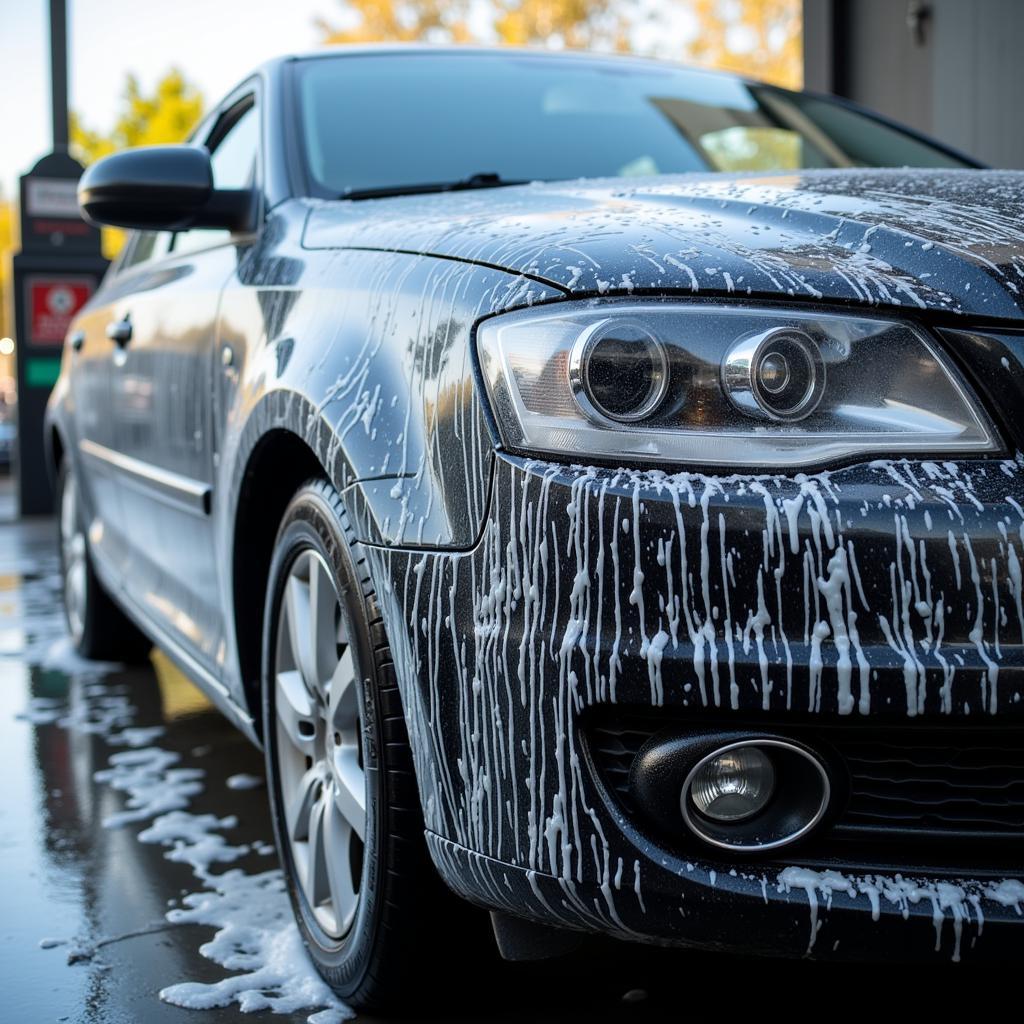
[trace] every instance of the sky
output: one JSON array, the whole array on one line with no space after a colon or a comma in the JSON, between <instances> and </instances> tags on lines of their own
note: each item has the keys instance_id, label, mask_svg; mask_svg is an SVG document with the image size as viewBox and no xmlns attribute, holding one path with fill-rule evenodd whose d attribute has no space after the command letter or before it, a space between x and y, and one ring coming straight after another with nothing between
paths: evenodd
<instances>
[{"instance_id":1,"label":"sky","mask_svg":"<svg viewBox=\"0 0 1024 1024\"><path fill-rule=\"evenodd\" d=\"M208 104L214 103L251 69L266 58L290 51L314 48L320 39L315 20L320 16L337 22L341 6L335 0L67 0L69 32L69 103L89 124L105 130L112 125L127 72L134 72L147 90L175 64L202 90ZM48 18L48 0L0 0L0 196L15 196L18 177L51 148Z\"/></svg>"}]
</instances>

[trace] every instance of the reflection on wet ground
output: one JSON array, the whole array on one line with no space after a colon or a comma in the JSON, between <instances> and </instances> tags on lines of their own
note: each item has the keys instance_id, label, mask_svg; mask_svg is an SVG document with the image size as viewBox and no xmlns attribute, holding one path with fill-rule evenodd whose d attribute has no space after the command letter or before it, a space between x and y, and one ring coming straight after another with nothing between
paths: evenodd
<instances>
[{"instance_id":1,"label":"reflection on wet ground","mask_svg":"<svg viewBox=\"0 0 1024 1024\"><path fill-rule=\"evenodd\" d=\"M48 521L0 522L0 748L4 770L0 794L0 1021L134 1022L251 1020L304 1021L325 1024L344 1018L344 1008L327 1006L297 943L271 847L261 755L215 711L198 690L157 651L144 667L87 664L72 654L59 610L53 527ZM471 978L458 965L423 993L421 1020L673 1020L693 997L694 978L735 972L740 962L611 945L590 947L575 959L538 965L476 964ZM739 995L712 984L705 996ZM175 1004L220 1007L198 1014ZM0 480L0 507L10 500Z\"/></svg>"},{"instance_id":2,"label":"reflection on wet ground","mask_svg":"<svg viewBox=\"0 0 1024 1024\"><path fill-rule=\"evenodd\" d=\"M58 609L56 568L50 523L0 524L0 745L6 770L0 792L0 882L3 886L0 950L6 1020L156 1021L183 1018L188 1012L159 1001L159 990L178 981L216 981L227 972L198 953L199 945L210 938L210 929L170 923L165 916L189 890L202 889L188 865L166 860L167 847L138 841L137 835L160 814L174 810L174 792L193 815L237 816L230 844L250 847L239 863L256 872L272 868L263 789L229 790L227 777L243 772L262 778L261 756L215 713L199 692L158 654L151 666L131 669L89 665L70 654ZM148 750L159 750L164 763L130 764ZM135 783L135 792L124 788L126 779ZM128 812L122 827L110 827Z\"/></svg>"}]
</instances>

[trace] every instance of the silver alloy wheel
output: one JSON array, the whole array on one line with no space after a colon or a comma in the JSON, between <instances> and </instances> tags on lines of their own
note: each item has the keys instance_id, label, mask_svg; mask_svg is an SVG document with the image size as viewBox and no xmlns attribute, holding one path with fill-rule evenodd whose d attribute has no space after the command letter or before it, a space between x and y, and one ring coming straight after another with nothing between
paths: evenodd
<instances>
[{"instance_id":1,"label":"silver alloy wheel","mask_svg":"<svg viewBox=\"0 0 1024 1024\"><path fill-rule=\"evenodd\" d=\"M79 522L77 495L77 490L74 476L69 472L65 479L62 494L60 514L60 528L62 552L63 586L63 596L70 633L75 644L79 643L84 633L87 593L86 539Z\"/></svg>"},{"instance_id":2,"label":"silver alloy wheel","mask_svg":"<svg viewBox=\"0 0 1024 1024\"><path fill-rule=\"evenodd\" d=\"M361 745L361 701L347 620L332 572L319 553L305 549L292 564L282 595L276 642L275 689L277 756L285 823L296 879L321 927L332 938L341 938L350 928L359 904L363 851L367 823L366 784Z\"/></svg>"}]
</instances>

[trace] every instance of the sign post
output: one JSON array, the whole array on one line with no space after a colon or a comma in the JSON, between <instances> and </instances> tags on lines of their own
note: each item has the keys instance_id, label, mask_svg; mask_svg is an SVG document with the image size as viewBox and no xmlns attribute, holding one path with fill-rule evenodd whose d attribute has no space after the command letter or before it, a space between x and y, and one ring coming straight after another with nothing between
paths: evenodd
<instances>
[{"instance_id":1,"label":"sign post","mask_svg":"<svg viewBox=\"0 0 1024 1024\"><path fill-rule=\"evenodd\" d=\"M47 399L60 371L63 342L72 319L97 288L108 263L101 254L99 231L83 221L77 206L76 187L83 168L65 152L59 150L42 158L21 181L21 250L12 259L18 400L18 443L15 457L20 515L44 514L52 511L53 497L45 459L43 421Z\"/></svg>"}]
</instances>

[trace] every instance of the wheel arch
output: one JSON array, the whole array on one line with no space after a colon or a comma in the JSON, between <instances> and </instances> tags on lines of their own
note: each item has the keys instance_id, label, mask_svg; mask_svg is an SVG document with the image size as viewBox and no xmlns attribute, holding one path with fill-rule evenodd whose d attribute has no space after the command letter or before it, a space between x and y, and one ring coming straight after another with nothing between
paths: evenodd
<instances>
[{"instance_id":1,"label":"wheel arch","mask_svg":"<svg viewBox=\"0 0 1024 1024\"><path fill-rule=\"evenodd\" d=\"M262 636L265 596L275 539L286 509L295 494L306 481L317 478L329 480L330 475L314 452L304 440L288 429L276 428L265 433L250 452L238 487L231 550L231 581L233 613L238 662L245 700L257 734L262 740L262 719L260 704Z\"/></svg>"},{"instance_id":2,"label":"wheel arch","mask_svg":"<svg viewBox=\"0 0 1024 1024\"><path fill-rule=\"evenodd\" d=\"M47 426L44 436L44 443L47 456L46 465L50 475L51 483L55 483L60 470L61 464L65 456L66 446L61 429L55 421L51 421Z\"/></svg>"}]
</instances>

